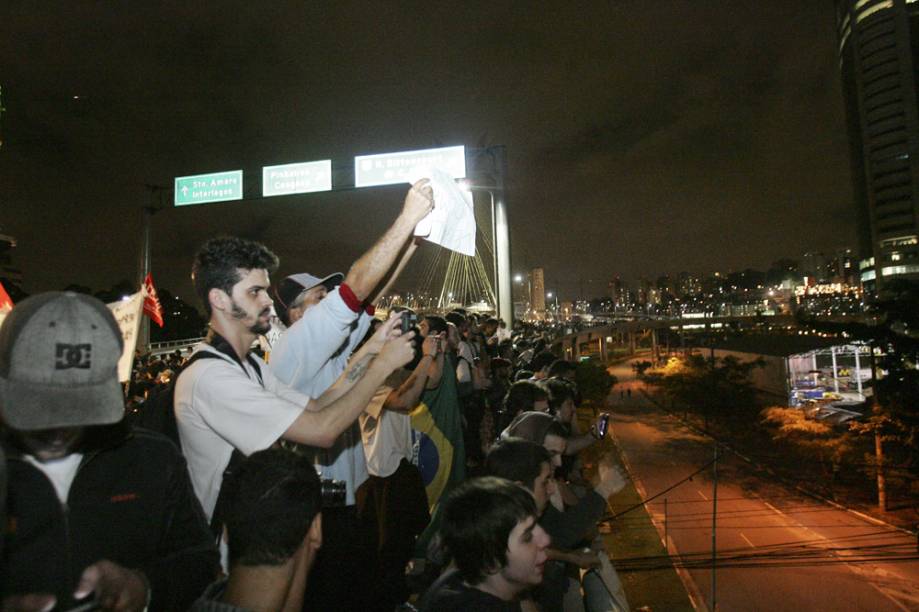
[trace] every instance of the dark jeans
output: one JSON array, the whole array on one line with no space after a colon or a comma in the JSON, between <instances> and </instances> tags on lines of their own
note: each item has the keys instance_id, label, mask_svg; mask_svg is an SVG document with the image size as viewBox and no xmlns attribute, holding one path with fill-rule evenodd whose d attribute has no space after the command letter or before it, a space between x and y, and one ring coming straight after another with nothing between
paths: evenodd
<instances>
[{"instance_id":1,"label":"dark jeans","mask_svg":"<svg viewBox=\"0 0 919 612\"><path fill-rule=\"evenodd\" d=\"M377 574L380 579L378 594L380 607L389 611L409 598L410 591L406 582L405 569L408 562L412 557L416 539L429 523L428 502L420 471L404 458L395 472L387 477L371 476L361 489L362 497L357 503L362 507L373 506L377 518L378 560Z\"/></svg>"},{"instance_id":2,"label":"dark jeans","mask_svg":"<svg viewBox=\"0 0 919 612\"><path fill-rule=\"evenodd\" d=\"M480 391L475 391L470 395L460 399L464 421L464 444L467 458L479 462L484 461L484 455L482 450L481 427L484 411L484 399Z\"/></svg>"},{"instance_id":3,"label":"dark jeans","mask_svg":"<svg viewBox=\"0 0 919 612\"><path fill-rule=\"evenodd\" d=\"M379 601L376 595L377 534L374 508L371 506L358 510L359 505L322 509L322 528L323 542L309 575L304 598L304 611L315 612L335 611L340 612L384 609L378 607ZM355 491L358 498L369 482L365 482Z\"/></svg>"}]
</instances>

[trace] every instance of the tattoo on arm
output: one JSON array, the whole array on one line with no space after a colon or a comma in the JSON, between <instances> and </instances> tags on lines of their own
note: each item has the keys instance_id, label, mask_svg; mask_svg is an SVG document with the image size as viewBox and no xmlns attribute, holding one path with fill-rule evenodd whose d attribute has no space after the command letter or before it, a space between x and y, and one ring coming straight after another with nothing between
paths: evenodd
<instances>
[{"instance_id":1,"label":"tattoo on arm","mask_svg":"<svg viewBox=\"0 0 919 612\"><path fill-rule=\"evenodd\" d=\"M346 378L349 383L352 383L361 378L368 368L373 355L366 355L351 366L346 374Z\"/></svg>"}]
</instances>

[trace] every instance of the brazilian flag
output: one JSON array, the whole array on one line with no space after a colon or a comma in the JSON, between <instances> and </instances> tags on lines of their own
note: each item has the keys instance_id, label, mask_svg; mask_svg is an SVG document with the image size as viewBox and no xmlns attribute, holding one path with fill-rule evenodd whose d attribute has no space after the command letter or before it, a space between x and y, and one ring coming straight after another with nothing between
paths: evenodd
<instances>
[{"instance_id":1,"label":"brazilian flag","mask_svg":"<svg viewBox=\"0 0 919 612\"><path fill-rule=\"evenodd\" d=\"M424 390L420 404L410 413L413 432L415 463L421 473L432 514L443 494L465 479L465 454L462 431L462 420L456 382L456 357L448 352L445 356L443 374L438 388Z\"/></svg>"},{"instance_id":2,"label":"brazilian flag","mask_svg":"<svg viewBox=\"0 0 919 612\"><path fill-rule=\"evenodd\" d=\"M465 479L465 452L462 431L462 419L456 381L456 357L451 353L446 353L442 377L439 386L433 389L426 389L422 395L420 404L411 412L411 419L414 448L414 461L422 475L430 508L431 522L416 541L415 556L425 557L430 543L439 530L441 519L439 501L443 494Z\"/></svg>"}]
</instances>

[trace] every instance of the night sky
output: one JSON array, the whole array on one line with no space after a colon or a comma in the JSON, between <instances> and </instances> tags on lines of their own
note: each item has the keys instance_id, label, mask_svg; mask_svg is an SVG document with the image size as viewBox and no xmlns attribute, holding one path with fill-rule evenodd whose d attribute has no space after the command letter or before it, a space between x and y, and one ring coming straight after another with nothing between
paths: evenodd
<instances>
[{"instance_id":1,"label":"night sky","mask_svg":"<svg viewBox=\"0 0 919 612\"><path fill-rule=\"evenodd\" d=\"M630 280L686 271L697 273L767 267L778 258L855 245L854 216L832 5L828 0L617 1L580 3L430 2L256 2L6 2L0 21L0 84L6 111L0 120L0 231L19 239L15 255L28 293L61 288L73 282L100 289L137 275L143 206L159 203L145 185L166 185L165 209L154 217L153 273L158 285L190 297L189 267L195 247L212 235L230 233L262 240L280 255L283 274L304 270L320 274L346 268L396 216L405 190L392 187L172 209L172 177L244 168L250 178L264 165L450 145L506 145L513 269L544 266L547 286L567 298L601 295L614 274ZM411 288L432 252L427 246L406 273L402 288Z\"/></svg>"}]
</instances>

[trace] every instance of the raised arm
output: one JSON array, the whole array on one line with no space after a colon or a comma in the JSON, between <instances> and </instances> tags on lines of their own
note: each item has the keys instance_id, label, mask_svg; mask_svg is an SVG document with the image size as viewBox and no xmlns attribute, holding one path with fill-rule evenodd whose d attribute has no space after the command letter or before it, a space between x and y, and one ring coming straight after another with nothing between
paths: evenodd
<instances>
[{"instance_id":1,"label":"raised arm","mask_svg":"<svg viewBox=\"0 0 919 612\"><path fill-rule=\"evenodd\" d=\"M400 387L389 394L384 403L384 409L405 413L409 412L417 406L427 381L431 366L438 348L437 336L429 336L424 339L422 346L422 357L410 376Z\"/></svg>"},{"instance_id":2,"label":"raised arm","mask_svg":"<svg viewBox=\"0 0 919 612\"><path fill-rule=\"evenodd\" d=\"M438 341L438 349L434 359L429 369L426 387L428 389L436 389L440 384L443 372L445 357L444 349L446 340L444 332L437 335Z\"/></svg>"},{"instance_id":3,"label":"raised arm","mask_svg":"<svg viewBox=\"0 0 919 612\"><path fill-rule=\"evenodd\" d=\"M367 405L379 386L383 384L391 372L411 361L414 355L411 339L415 333L410 332L387 341L380 353L374 357L368 354L348 368L346 376L353 385L349 390L317 411L306 407L281 437L290 441L313 446L330 447L341 433L354 422Z\"/></svg>"},{"instance_id":4,"label":"raised arm","mask_svg":"<svg viewBox=\"0 0 919 612\"><path fill-rule=\"evenodd\" d=\"M380 284L386 274L392 267L418 222L433 209L433 192L426 178L413 184L406 197L402 211L393 224L375 244L352 265L344 281L359 300L366 301Z\"/></svg>"},{"instance_id":5,"label":"raised arm","mask_svg":"<svg viewBox=\"0 0 919 612\"><path fill-rule=\"evenodd\" d=\"M417 249L419 239L415 238L410 238L403 247L402 254L396 266L385 278L383 287L378 289L374 289L367 301L374 303L388 293L394 283L398 278Z\"/></svg>"},{"instance_id":6,"label":"raised arm","mask_svg":"<svg viewBox=\"0 0 919 612\"><path fill-rule=\"evenodd\" d=\"M398 315L394 315L387 321L381 324L373 336L358 349L350 359L347 367L332 386L327 389L321 396L310 403L308 409L314 411L321 410L339 398L352 388L359 378L355 378L352 373L355 369L366 368L374 357L380 352L387 341L398 336L401 319Z\"/></svg>"}]
</instances>

